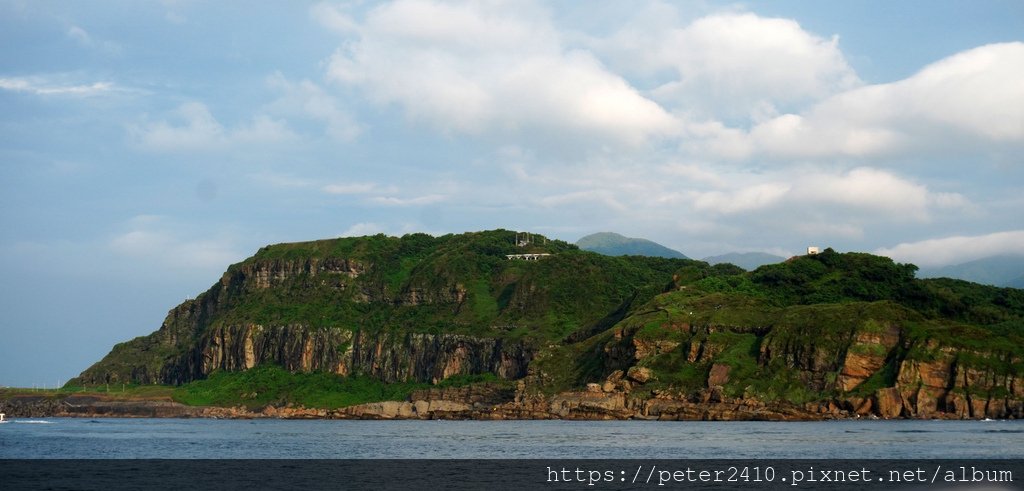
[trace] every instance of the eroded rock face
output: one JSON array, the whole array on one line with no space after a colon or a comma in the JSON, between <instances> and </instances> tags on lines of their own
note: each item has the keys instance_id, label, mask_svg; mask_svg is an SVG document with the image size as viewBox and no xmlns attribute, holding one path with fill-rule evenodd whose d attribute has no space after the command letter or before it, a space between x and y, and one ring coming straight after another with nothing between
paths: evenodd
<instances>
[{"instance_id":1,"label":"eroded rock face","mask_svg":"<svg viewBox=\"0 0 1024 491\"><path fill-rule=\"evenodd\" d=\"M307 277L316 284L318 278L322 285L326 285L333 275L338 275L352 279L356 278L368 270L365 265L355 261L341 258L310 258L301 260L265 260L244 264L237 272L225 274L222 283L226 286L239 283L248 288L259 289L267 289L290 282L301 276ZM332 285L343 289L347 283L340 281L334 281Z\"/></svg>"},{"instance_id":2,"label":"eroded rock face","mask_svg":"<svg viewBox=\"0 0 1024 491\"><path fill-rule=\"evenodd\" d=\"M522 378L533 355L532 349L523 343L508 343L500 339L453 335L415 334L395 335L384 333L370 335L343 329L311 328L299 325L270 327L255 325L241 325L213 329L198 341L195 348L167 366L162 376L163 383L178 384L204 378L216 370L241 371L263 364L274 364L296 372L326 371L342 375L360 373L387 382L414 381L436 383L452 376L491 373L506 379Z\"/></svg>"},{"instance_id":3,"label":"eroded rock face","mask_svg":"<svg viewBox=\"0 0 1024 491\"><path fill-rule=\"evenodd\" d=\"M865 380L883 368L890 353L897 345L900 339L900 328L894 324L886 324L876 331L862 331L858 332L854 341L847 350L843 365L837 380L838 387L844 391L852 391Z\"/></svg>"},{"instance_id":4,"label":"eroded rock face","mask_svg":"<svg viewBox=\"0 0 1024 491\"><path fill-rule=\"evenodd\" d=\"M903 409L903 403L901 395L899 391L896 387L882 388L876 392L877 409L879 416L885 419L892 419L901 416Z\"/></svg>"},{"instance_id":5,"label":"eroded rock face","mask_svg":"<svg viewBox=\"0 0 1024 491\"><path fill-rule=\"evenodd\" d=\"M707 383L709 387L717 386L721 386L729 382L730 367L728 365L720 364L713 364L710 371Z\"/></svg>"}]
</instances>

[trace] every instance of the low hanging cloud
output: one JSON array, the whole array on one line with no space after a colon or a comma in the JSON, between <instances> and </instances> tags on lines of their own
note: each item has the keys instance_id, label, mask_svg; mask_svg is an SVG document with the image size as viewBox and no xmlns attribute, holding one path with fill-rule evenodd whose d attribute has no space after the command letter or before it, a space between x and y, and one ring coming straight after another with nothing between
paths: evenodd
<instances>
[{"instance_id":1,"label":"low hanging cloud","mask_svg":"<svg viewBox=\"0 0 1024 491\"><path fill-rule=\"evenodd\" d=\"M911 77L897 82L862 87L838 94L798 114L785 114L757 124L748 132L722 126L705 126L704 149L724 157L755 158L762 156L777 158L816 158L842 156L871 157L913 152L922 153L974 150L995 144L1024 145L1024 58L1024 42L987 45L956 54L926 67Z\"/></svg>"},{"instance_id":2,"label":"low hanging cloud","mask_svg":"<svg viewBox=\"0 0 1024 491\"><path fill-rule=\"evenodd\" d=\"M274 119L264 114L257 115L248 123L232 128L226 128L214 117L206 105L199 102L188 102L178 107L174 112L171 121L145 122L129 127L129 133L144 149L164 152L222 150L238 144L249 145L263 145L297 140L297 136L283 121Z\"/></svg>"},{"instance_id":3,"label":"low hanging cloud","mask_svg":"<svg viewBox=\"0 0 1024 491\"><path fill-rule=\"evenodd\" d=\"M358 89L379 104L400 106L410 119L432 125L443 132L476 135L492 133L507 135L533 134L559 131L566 135L585 135L631 145L641 145L650 139L678 133L678 121L660 106L642 95L620 76L608 70L591 52L567 47L545 11L526 3L451 3L426 0L401 0L372 8L363 19L357 19L340 10L321 5L316 8L324 14L325 24L352 38L328 60L328 78L341 85Z\"/></svg>"},{"instance_id":4,"label":"low hanging cloud","mask_svg":"<svg viewBox=\"0 0 1024 491\"><path fill-rule=\"evenodd\" d=\"M784 207L827 207L862 214L873 215L876 219L893 220L927 221L935 210L953 210L969 207L968 199L958 194L929 191L927 187L880 169L861 167L842 173L808 172L796 172L792 177L766 176L767 182L754 183L732 189L692 193L695 208L702 211L725 215L763 211Z\"/></svg>"},{"instance_id":5,"label":"low hanging cloud","mask_svg":"<svg viewBox=\"0 0 1024 491\"><path fill-rule=\"evenodd\" d=\"M1014 230L975 236L953 236L908 243L902 243L895 246L876 250L876 254L890 257L897 261L914 263L920 266L933 267L962 263L991 256L1012 254L1017 255L1024 254L1024 230Z\"/></svg>"}]
</instances>

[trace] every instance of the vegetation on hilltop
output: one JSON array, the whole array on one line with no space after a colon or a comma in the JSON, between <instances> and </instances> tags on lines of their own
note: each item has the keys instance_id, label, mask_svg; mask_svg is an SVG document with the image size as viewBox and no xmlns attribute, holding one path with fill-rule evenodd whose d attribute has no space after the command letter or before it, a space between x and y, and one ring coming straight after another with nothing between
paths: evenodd
<instances>
[{"instance_id":1,"label":"vegetation on hilltop","mask_svg":"<svg viewBox=\"0 0 1024 491\"><path fill-rule=\"evenodd\" d=\"M851 393L864 394L893 385L902 360L936 360L943 348L955 353L957 366L1003 375L1024 373L1024 291L984 286L957 280L915 278L916 266L869 254L826 251L747 271L734 265L644 256L607 257L538 236L528 247L517 246L515 232L500 230L435 237L420 233L391 238L383 235L266 246L244 262L231 266L223 279L202 296L172 312L161 331L117 346L105 359L83 374L83 380L132 380L140 374L152 377L174 362L206 356L195 352L196 341L220 328L243 325L296 326L295 336L308 336L306 329L339 329L363 333L454 335L500 339L526 347L533 387L547 394L578 388L633 367L649 369L653 376L643 389L689 394L708 389L712 368L718 366L725 396L806 402L838 395L844 359L851 353L875 360L876 371ZM431 378L385 384L353 366L349 378L327 373L291 373L277 366L267 365L243 372L215 371L174 391L176 399L193 404L268 404L286 401L324 408L402 397ZM463 364L438 379L472 382L495 374L471 372ZM508 260L505 255L526 252L552 254L536 261ZM334 348L340 354L352 348L347 340ZM315 262L335 264L336 269L316 269Z\"/></svg>"}]
</instances>

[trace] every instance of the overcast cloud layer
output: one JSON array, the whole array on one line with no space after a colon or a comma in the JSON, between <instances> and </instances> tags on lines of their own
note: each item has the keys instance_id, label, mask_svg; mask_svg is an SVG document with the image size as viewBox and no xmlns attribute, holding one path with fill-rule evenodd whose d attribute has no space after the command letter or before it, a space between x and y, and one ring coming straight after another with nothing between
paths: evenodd
<instances>
[{"instance_id":1,"label":"overcast cloud layer","mask_svg":"<svg viewBox=\"0 0 1024 491\"><path fill-rule=\"evenodd\" d=\"M1024 7L1014 2L976 2L967 13L952 3L914 2L826 6L772 3L632 2L427 1L290 3L253 9L247 2L31 2L0 0L0 171L3 261L0 384L51 385L75 375L117 342L155 330L169 307L208 288L226 267L269 243L363 234L443 233L499 228L530 230L570 241L601 230L648 238L697 257L747 250L793 255L808 245L878 253L923 266L939 266L1024 250L1024 38Z\"/></svg>"}]
</instances>

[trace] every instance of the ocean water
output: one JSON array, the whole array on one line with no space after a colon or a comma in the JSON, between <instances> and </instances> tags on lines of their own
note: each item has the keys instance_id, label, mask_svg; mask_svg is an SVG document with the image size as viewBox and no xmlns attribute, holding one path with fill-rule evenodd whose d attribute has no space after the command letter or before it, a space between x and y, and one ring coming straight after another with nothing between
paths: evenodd
<instances>
[{"instance_id":1,"label":"ocean water","mask_svg":"<svg viewBox=\"0 0 1024 491\"><path fill-rule=\"evenodd\" d=\"M0 425L0 459L94 459L208 459L215 458L238 459L549 459L761 459L935 459L939 458L1024 459L1024 421L906 421L742 422L563 421L420 421L244 420L186 419L94 419L48 418L31 420L23 419Z\"/></svg>"}]
</instances>

